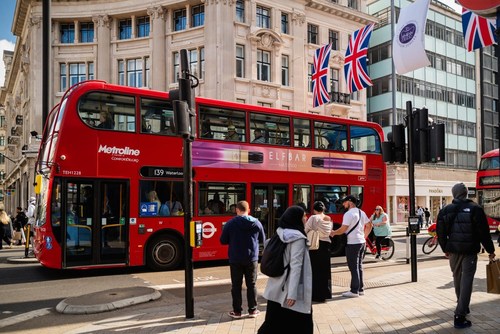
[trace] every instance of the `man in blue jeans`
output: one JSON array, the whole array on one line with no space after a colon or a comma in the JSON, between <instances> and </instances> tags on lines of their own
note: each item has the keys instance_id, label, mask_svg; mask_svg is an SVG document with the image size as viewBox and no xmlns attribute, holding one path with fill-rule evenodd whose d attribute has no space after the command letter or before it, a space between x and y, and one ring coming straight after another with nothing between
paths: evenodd
<instances>
[{"instance_id":1,"label":"man in blue jeans","mask_svg":"<svg viewBox=\"0 0 500 334\"><path fill-rule=\"evenodd\" d=\"M228 313L229 316L236 319L242 317L242 286L244 276L247 289L247 297L249 317L257 317L260 312L257 308L257 291L256 286L259 249L259 243L263 243L265 239L265 234L262 225L259 220L249 215L249 204L245 201L239 201L236 206L236 214L238 215L230 220L224 225L220 239L221 244L229 245L228 252L232 287L231 290L233 311Z\"/></svg>"},{"instance_id":2,"label":"man in blue jeans","mask_svg":"<svg viewBox=\"0 0 500 334\"><path fill-rule=\"evenodd\" d=\"M492 241L486 216L483 209L471 200L467 198L468 190L464 183L459 183L453 186L452 191L453 199L452 203L444 207L438 214L436 230L440 246L445 254L449 259L450 268L453 274L453 278L457 302L454 318L454 328L466 328L472 325L471 321L466 319L466 315L470 313L469 307L471 298L474 276L476 271L478 258L477 254L480 250L481 243L484 248L489 254L489 260L495 259L495 249Z\"/></svg>"},{"instance_id":3,"label":"man in blue jeans","mask_svg":"<svg viewBox=\"0 0 500 334\"><path fill-rule=\"evenodd\" d=\"M363 271L363 256L366 246L365 236L370 233L372 226L368 217L361 209L357 208L358 199L350 194L341 200L343 206L346 211L343 216L343 219L341 227L331 232L330 236L340 235L345 233L347 236L347 243L345 250L347 262L351 275L350 291L344 292L341 296L349 298L354 298L364 294ZM365 225L369 226L365 233Z\"/></svg>"}]
</instances>

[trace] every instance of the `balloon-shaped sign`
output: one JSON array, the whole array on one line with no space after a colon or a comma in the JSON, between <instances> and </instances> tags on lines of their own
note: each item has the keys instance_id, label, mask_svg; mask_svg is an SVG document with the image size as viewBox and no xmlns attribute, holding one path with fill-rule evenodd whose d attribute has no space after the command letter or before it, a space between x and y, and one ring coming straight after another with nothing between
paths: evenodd
<instances>
[{"instance_id":1,"label":"balloon-shaped sign","mask_svg":"<svg viewBox=\"0 0 500 334\"><path fill-rule=\"evenodd\" d=\"M458 0L461 6L468 9L481 16L486 17L495 17L497 14L497 10L500 6L500 0Z\"/></svg>"}]
</instances>

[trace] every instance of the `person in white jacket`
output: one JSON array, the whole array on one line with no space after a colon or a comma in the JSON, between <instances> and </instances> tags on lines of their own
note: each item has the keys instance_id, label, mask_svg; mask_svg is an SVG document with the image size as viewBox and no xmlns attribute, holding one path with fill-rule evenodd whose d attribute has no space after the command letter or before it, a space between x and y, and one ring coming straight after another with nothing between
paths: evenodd
<instances>
[{"instance_id":1,"label":"person in white jacket","mask_svg":"<svg viewBox=\"0 0 500 334\"><path fill-rule=\"evenodd\" d=\"M290 206L280 218L276 232L282 241L287 244L284 256L284 263L291 266L279 277L269 277L263 296L268 300L265 319L257 334L278 333L291 333L312 334L314 330L312 311L312 272L306 234L304 228L307 218L304 209L299 206Z\"/></svg>"}]
</instances>

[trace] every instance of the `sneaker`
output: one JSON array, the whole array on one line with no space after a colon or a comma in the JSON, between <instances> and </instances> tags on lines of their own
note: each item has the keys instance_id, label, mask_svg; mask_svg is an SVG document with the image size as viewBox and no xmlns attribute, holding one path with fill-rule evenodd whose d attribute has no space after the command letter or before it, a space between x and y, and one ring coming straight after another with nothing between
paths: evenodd
<instances>
[{"instance_id":1,"label":"sneaker","mask_svg":"<svg viewBox=\"0 0 500 334\"><path fill-rule=\"evenodd\" d=\"M240 312L230 311L232 312L228 312L228 314L231 318L235 319L239 319L243 317L242 316L241 312Z\"/></svg>"},{"instance_id":2,"label":"sneaker","mask_svg":"<svg viewBox=\"0 0 500 334\"><path fill-rule=\"evenodd\" d=\"M254 309L254 310L249 311L248 317L251 318L256 318L259 314L260 316L260 311L258 309Z\"/></svg>"},{"instance_id":3,"label":"sneaker","mask_svg":"<svg viewBox=\"0 0 500 334\"><path fill-rule=\"evenodd\" d=\"M376 259L380 259L380 255L376 255L375 258Z\"/></svg>"},{"instance_id":4,"label":"sneaker","mask_svg":"<svg viewBox=\"0 0 500 334\"><path fill-rule=\"evenodd\" d=\"M472 323L463 316L455 316L454 319L454 328L461 329L471 327Z\"/></svg>"},{"instance_id":5,"label":"sneaker","mask_svg":"<svg viewBox=\"0 0 500 334\"><path fill-rule=\"evenodd\" d=\"M364 291L360 291L358 292L359 296L363 296L365 294Z\"/></svg>"},{"instance_id":6,"label":"sneaker","mask_svg":"<svg viewBox=\"0 0 500 334\"><path fill-rule=\"evenodd\" d=\"M343 298L344 297L351 298L355 298L359 297L359 294L358 293L354 293L350 291L342 293Z\"/></svg>"}]
</instances>

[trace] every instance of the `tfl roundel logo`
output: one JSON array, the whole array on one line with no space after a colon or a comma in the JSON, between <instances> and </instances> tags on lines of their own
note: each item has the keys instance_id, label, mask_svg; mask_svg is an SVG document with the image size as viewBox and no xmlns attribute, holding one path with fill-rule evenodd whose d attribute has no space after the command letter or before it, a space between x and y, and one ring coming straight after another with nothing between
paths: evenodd
<instances>
[{"instance_id":1,"label":"tfl roundel logo","mask_svg":"<svg viewBox=\"0 0 500 334\"><path fill-rule=\"evenodd\" d=\"M415 23L411 22L407 24L401 29L401 30L399 34L399 43L403 45L409 44L410 43L415 39L416 35L417 27Z\"/></svg>"}]
</instances>

